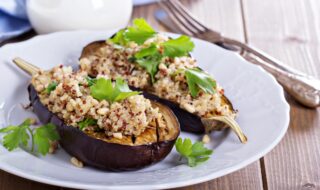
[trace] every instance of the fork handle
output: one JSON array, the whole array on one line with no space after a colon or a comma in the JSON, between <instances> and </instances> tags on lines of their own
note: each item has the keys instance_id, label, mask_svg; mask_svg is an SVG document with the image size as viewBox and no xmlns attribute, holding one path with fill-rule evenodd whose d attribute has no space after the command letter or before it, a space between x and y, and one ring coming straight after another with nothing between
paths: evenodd
<instances>
[{"instance_id":1,"label":"fork handle","mask_svg":"<svg viewBox=\"0 0 320 190\"><path fill-rule=\"evenodd\" d=\"M304 105L308 107L313 108L320 106L320 80L297 71L285 65L279 61L267 55L260 50L256 48L250 46L244 43L231 39L225 38L224 43L238 47L243 51L242 56L247 60L251 62L261 66L266 70L271 73L290 95L291 95L299 102Z\"/></svg>"}]
</instances>

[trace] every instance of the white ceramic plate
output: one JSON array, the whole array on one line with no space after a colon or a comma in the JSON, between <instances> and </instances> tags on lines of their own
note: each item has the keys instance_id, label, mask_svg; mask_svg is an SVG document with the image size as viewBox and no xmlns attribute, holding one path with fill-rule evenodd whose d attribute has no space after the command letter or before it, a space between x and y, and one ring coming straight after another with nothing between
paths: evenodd
<instances>
[{"instance_id":1,"label":"white ceramic plate","mask_svg":"<svg viewBox=\"0 0 320 190\"><path fill-rule=\"evenodd\" d=\"M178 155L174 149L165 160L155 165L139 171L116 173L101 171L88 167L80 169L71 165L69 161L70 157L61 148L56 154L43 157L37 157L21 149L10 152L0 145L0 168L15 175L40 182L61 186L86 189L151 189L170 188L184 186L202 182L222 176L237 170L257 160L271 150L283 138L289 123L289 107L284 97L283 90L273 77L258 67L248 63L236 54L204 41L194 39L196 46L193 55L199 62L200 67L212 74L225 89L226 94L232 102L235 108L239 110L238 122L249 139L248 144L241 144L235 135L228 131L212 133L215 140L208 146L215 149L211 159L203 164L193 168L177 163ZM78 32L63 32L43 36L39 36L27 41L2 47L0 51L0 82L1 86L0 101L0 124L4 126L9 124L18 124L25 118L33 114L22 109L20 103L28 104L27 87L30 77L19 70L10 60L18 56L44 69L48 69L58 64L73 64L77 61L83 46L95 40L105 39L114 33L114 31L102 32L76 31ZM193 140L200 140L201 136L182 133L181 137L189 137Z\"/></svg>"}]
</instances>

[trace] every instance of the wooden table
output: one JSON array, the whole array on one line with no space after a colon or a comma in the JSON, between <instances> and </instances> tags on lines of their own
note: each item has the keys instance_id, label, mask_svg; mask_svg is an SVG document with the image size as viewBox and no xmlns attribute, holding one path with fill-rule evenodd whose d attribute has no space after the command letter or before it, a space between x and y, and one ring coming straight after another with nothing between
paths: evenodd
<instances>
[{"instance_id":1,"label":"wooden table","mask_svg":"<svg viewBox=\"0 0 320 190\"><path fill-rule=\"evenodd\" d=\"M320 0L268 0L264 1L250 0L184 0L183 2L199 19L212 28L222 32L226 35L250 43L295 68L320 78ZM291 108L291 120L288 132L278 146L265 156L247 167L226 176L204 183L179 189L202 189L206 190L217 189L255 190L264 189L286 189L290 190L301 189L309 190L320 189L320 109L308 109L294 102L291 97L286 96ZM31 181L0 171L0 190L22 189L26 190L45 189L67 189L59 187L51 186ZM156 22L153 16L154 11L159 8L157 4L135 7L133 17L144 17L156 28L160 30L166 30ZM35 35L33 31L12 41L20 41Z\"/></svg>"}]
</instances>

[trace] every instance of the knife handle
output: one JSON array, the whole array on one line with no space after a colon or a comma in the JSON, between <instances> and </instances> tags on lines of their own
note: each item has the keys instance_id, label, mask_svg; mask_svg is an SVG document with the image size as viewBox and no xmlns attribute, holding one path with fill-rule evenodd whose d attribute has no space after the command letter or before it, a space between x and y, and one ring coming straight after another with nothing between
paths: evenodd
<instances>
[{"instance_id":1,"label":"knife handle","mask_svg":"<svg viewBox=\"0 0 320 190\"><path fill-rule=\"evenodd\" d=\"M315 108L320 106L320 80L310 76L304 74L289 67L285 65L279 61L267 55L260 50L256 48L250 46L244 43L231 39L225 38L224 43L238 47L240 47L242 51L242 56L247 60L253 63L261 66L275 77L279 83L283 86L286 91L291 95L299 102L304 105L311 108Z\"/></svg>"}]
</instances>

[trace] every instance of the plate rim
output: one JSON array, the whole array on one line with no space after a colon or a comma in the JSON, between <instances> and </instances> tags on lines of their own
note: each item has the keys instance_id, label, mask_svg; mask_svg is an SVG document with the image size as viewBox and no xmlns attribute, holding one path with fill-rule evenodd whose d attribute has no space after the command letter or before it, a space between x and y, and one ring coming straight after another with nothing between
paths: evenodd
<instances>
[{"instance_id":1,"label":"plate rim","mask_svg":"<svg viewBox=\"0 0 320 190\"><path fill-rule=\"evenodd\" d=\"M38 176L26 173L26 172L15 168L10 165L0 162L0 169L12 174L31 180L47 184L72 188L87 189L125 189L130 187L130 189L151 189L174 188L192 185L212 180L216 178L221 177L236 171L247 166L252 163L256 161L271 151L282 139L286 133L289 126L290 118L290 107L288 103L285 98L284 91L282 87L271 74L266 71L260 66L249 63L242 57L240 55L220 47L224 52L230 55L235 56L243 62L252 66L255 67L268 76L268 77L278 89L278 96L280 97L286 112L286 117L282 119L286 125L282 129L276 139L271 143L263 150L251 157L233 166L224 169L214 173L213 174L200 177L190 180L177 182L173 181L160 184L134 185L114 185L108 186L104 185L80 184L68 181L63 181L55 179L51 179L44 176ZM117 30L98 30L94 31L86 30L77 30L73 31L63 31L42 35L38 35L31 38L27 40L20 42L16 42L8 44L3 45L0 49L0 51L11 46L22 45L29 43L34 40L38 40L42 38L49 38L56 35L62 35L70 33L103 32L109 33ZM190 38L195 39L207 43L216 46L218 46L207 41L192 37ZM175 35L181 35L167 32L162 32L160 33Z\"/></svg>"}]
</instances>

